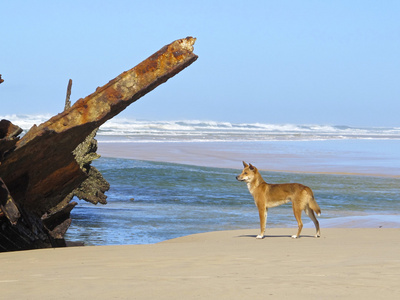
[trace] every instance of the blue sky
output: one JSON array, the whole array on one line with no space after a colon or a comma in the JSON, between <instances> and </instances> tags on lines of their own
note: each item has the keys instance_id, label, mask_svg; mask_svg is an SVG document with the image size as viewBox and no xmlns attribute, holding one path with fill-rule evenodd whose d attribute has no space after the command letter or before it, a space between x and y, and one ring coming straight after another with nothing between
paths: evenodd
<instances>
[{"instance_id":1,"label":"blue sky","mask_svg":"<svg viewBox=\"0 0 400 300\"><path fill-rule=\"evenodd\" d=\"M239 123L269 123L318 124L361 126L399 126L400 94L400 1L337 1L232 1L119 1L14 1L3 1L0 7L0 73L5 81L0 87L0 115L21 114L58 113L63 109L68 78L73 78L72 101L86 96L122 72L131 68L168 43L187 36L196 36L195 53L200 57L194 64L126 109L120 117L154 120L173 120L186 119L225 121Z\"/></svg>"}]
</instances>

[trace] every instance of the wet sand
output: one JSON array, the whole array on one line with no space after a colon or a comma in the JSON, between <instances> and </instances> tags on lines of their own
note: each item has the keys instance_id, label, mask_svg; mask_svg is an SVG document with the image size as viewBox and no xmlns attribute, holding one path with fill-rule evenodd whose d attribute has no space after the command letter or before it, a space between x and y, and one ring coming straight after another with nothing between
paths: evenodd
<instances>
[{"instance_id":1,"label":"wet sand","mask_svg":"<svg viewBox=\"0 0 400 300\"><path fill-rule=\"evenodd\" d=\"M332 152L328 153L323 151L315 153L301 152L303 151L296 152L296 149L281 149L277 146L269 144L268 147L260 147L259 143L256 149L252 143L228 142L152 142L141 143L129 142L115 142L111 143L99 142L98 152L101 156L109 157L176 163L209 167L241 169L243 160L252 163L261 170L267 171L286 172L352 175L384 176L400 178L400 174L395 166L380 166L373 163L369 166L362 161L358 162L357 154L347 154L345 158L339 153ZM369 160L374 161L373 156Z\"/></svg>"},{"instance_id":2,"label":"wet sand","mask_svg":"<svg viewBox=\"0 0 400 300\"><path fill-rule=\"evenodd\" d=\"M400 295L400 261L399 257L400 241L400 229L323 229L321 238L313 238L314 229L303 229L304 236L296 240L290 238L294 229L275 229L267 229L267 237L262 240L255 239L258 229L225 231L197 234L149 245L77 247L1 253L0 257L2 268L0 279L2 299L250 299L265 298L288 299L393 299Z\"/></svg>"}]
</instances>

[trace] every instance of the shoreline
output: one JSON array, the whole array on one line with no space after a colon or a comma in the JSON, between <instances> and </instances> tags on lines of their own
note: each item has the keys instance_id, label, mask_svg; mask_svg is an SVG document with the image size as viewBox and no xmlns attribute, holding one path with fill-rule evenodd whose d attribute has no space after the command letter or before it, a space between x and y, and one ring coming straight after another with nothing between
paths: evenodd
<instances>
[{"instance_id":1,"label":"shoreline","mask_svg":"<svg viewBox=\"0 0 400 300\"><path fill-rule=\"evenodd\" d=\"M35 250L4 253L0 255L3 271L0 277L0 284L4 285L2 296L9 299L65 299L93 297L97 299L174 299L181 297L188 299L250 299L262 296L273 296L277 298L316 299L324 298L365 299L392 298L400 293L398 282L400 265L398 258L399 239L392 239L400 234L400 229L341 229L333 228L323 229L321 238L313 238L314 229L303 229L302 238L294 240L290 238L294 228L271 228L266 231L266 238L260 240L254 239L259 229L246 229L210 232L186 236L154 244L117 246L93 246Z\"/></svg>"},{"instance_id":2,"label":"shoreline","mask_svg":"<svg viewBox=\"0 0 400 300\"><path fill-rule=\"evenodd\" d=\"M375 220L374 227L350 227L355 217L347 217L340 223L332 219L331 227L321 227L321 238L314 238L315 229L311 223L304 225L301 238L295 240L290 237L296 230L295 226L284 228L267 227L265 239L259 240L255 239L259 229L241 229L207 232L188 235L152 244L95 246L79 246L1 253L0 258L3 269L0 279L3 288L2 297L9 299L78 299L83 298L110 299L176 299L180 297L187 299L249 299L268 296L280 299L365 299L392 298L400 293L398 282L400 265L398 254L400 240L393 238L400 234L400 228L379 228L382 220L379 215L359 217L358 224L362 221L371 225L371 217ZM265 158L265 153L255 153L241 152L236 149L222 149L210 144L199 147L195 144L157 143L99 143L98 153L105 157L121 158L198 165L209 167L240 169L242 159L236 159L241 155L247 155L243 160L254 162ZM368 176L381 176L371 173L350 174L343 172L323 173L309 167L301 172L302 165L297 164L298 170L278 170L274 172L284 172ZM268 159L277 159L277 164L293 162L291 154L269 154ZM384 174L385 177L400 177ZM296 162L303 160L296 156Z\"/></svg>"},{"instance_id":3,"label":"shoreline","mask_svg":"<svg viewBox=\"0 0 400 300\"><path fill-rule=\"evenodd\" d=\"M320 166L315 158L304 154L282 153L266 153L265 149L253 151L249 151L251 144L247 142L148 142L102 142L101 139L98 143L98 153L103 157L129 159L147 161L173 163L206 167L226 168L238 170L242 168L242 160L252 163L260 170L264 171L273 172L308 174L345 175L346 176L362 176L396 178L400 178L400 175L394 173L390 170L383 167L347 166L342 166L323 160ZM276 166L272 169L270 165Z\"/></svg>"},{"instance_id":4,"label":"shoreline","mask_svg":"<svg viewBox=\"0 0 400 300\"><path fill-rule=\"evenodd\" d=\"M256 149L252 152L248 151L254 143L209 142L205 143L199 142L155 142L151 143L135 142L103 143L99 142L99 153L105 157L131 159L141 161L148 161L172 163L230 169L221 172L232 173L232 180L236 182L233 177L241 172L242 162L236 158L246 156L246 162L251 162L260 168L259 161L275 161L275 165L282 165L287 167L292 163L297 167L304 168L308 170L292 170L284 169L271 171L299 174L326 174L330 176L309 175L301 176L282 174L269 174L271 182L275 182L276 178L286 177L285 182L289 180L304 183L299 180L308 180L307 184L316 184L314 187L325 195L327 189L336 184L339 191L346 193L342 188L347 184L351 190L352 185L361 183L367 186L377 186L379 182L389 182L391 187L396 186L397 181L396 177L387 174L338 172L323 172L315 170L315 164L311 164L313 157L302 160L309 154L305 152L302 156L291 153L287 154L282 151L273 151L269 148L270 144L261 144L262 150ZM398 209L398 205L394 206L389 205L382 210L372 210L365 213L366 207L356 207L348 208L344 199L344 210L331 208L323 214L320 222L322 228L360 228L400 228L400 217ZM267 226L296 226L290 209L281 218L275 219L275 211L271 211L270 222ZM259 224L256 212L251 211L252 206L247 213L251 219L248 224ZM116 167L126 162L114 160L106 161L107 168ZM243 197L250 200L245 204L253 202L246 188L244 187L234 192L243 192ZM305 226L313 223L305 216L303 220ZM384 185L379 185L380 189L390 188ZM392 190L391 199L397 199ZM274 221L279 220L280 224L272 225ZM187 168L172 165L171 168ZM262 152L264 148L273 153ZM242 209L240 218L244 222ZM340 192L336 192L336 197L340 197ZM282 222L283 218L288 220L288 222ZM361 196L354 194L355 199ZM144 164L138 162L134 166ZM262 164L260 169L265 170ZM374 189L369 191L374 194ZM210 230L198 230L206 232ZM352 198L347 199L350 203ZM133 164L127 162L128 166ZM214 226L211 230L218 228Z\"/></svg>"}]
</instances>

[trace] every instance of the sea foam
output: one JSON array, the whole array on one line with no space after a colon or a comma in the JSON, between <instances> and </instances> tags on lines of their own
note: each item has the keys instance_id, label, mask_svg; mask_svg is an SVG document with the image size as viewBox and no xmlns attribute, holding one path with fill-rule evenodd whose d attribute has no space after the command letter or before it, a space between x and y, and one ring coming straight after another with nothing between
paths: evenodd
<instances>
[{"instance_id":1,"label":"sea foam","mask_svg":"<svg viewBox=\"0 0 400 300\"><path fill-rule=\"evenodd\" d=\"M400 139L400 127L354 127L342 125L316 124L279 124L257 123L237 123L197 120L191 120L155 121L120 118L118 117L108 121L100 127L97 135L99 140L106 142L110 142L117 141L122 142L126 141L151 142L157 141L182 142L193 141L197 142L218 141L276 141L293 140L300 141L354 139ZM8 119L23 129L25 134L35 123L37 125L48 120L52 116L48 114L43 114L39 115L12 115L0 116L1 119Z\"/></svg>"}]
</instances>

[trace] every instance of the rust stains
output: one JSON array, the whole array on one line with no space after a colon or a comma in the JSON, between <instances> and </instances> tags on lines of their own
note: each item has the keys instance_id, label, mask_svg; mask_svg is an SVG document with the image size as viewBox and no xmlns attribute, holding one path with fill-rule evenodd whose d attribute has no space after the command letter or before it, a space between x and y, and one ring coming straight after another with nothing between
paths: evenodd
<instances>
[{"instance_id":1,"label":"rust stains","mask_svg":"<svg viewBox=\"0 0 400 300\"><path fill-rule=\"evenodd\" d=\"M158 61L155 59L150 58L137 66L135 70L138 76L144 75L145 74L149 72L154 72L158 67Z\"/></svg>"},{"instance_id":2,"label":"rust stains","mask_svg":"<svg viewBox=\"0 0 400 300\"><path fill-rule=\"evenodd\" d=\"M118 90L115 88L111 86L104 90L104 97L106 97L108 101L112 102L116 102L121 100L123 97L122 93Z\"/></svg>"}]
</instances>

